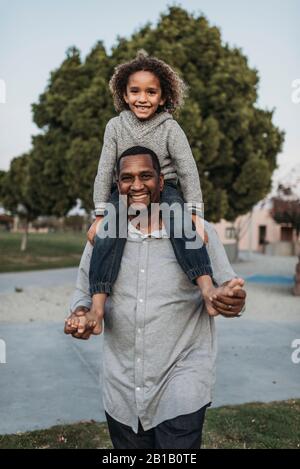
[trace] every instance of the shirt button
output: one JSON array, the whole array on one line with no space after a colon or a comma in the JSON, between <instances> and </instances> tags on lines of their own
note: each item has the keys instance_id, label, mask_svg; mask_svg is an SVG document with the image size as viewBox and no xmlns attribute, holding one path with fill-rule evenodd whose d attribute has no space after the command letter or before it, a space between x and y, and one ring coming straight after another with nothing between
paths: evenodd
<instances>
[{"instance_id":1,"label":"shirt button","mask_svg":"<svg viewBox=\"0 0 300 469\"><path fill-rule=\"evenodd\" d=\"M139 302L142 303L143 303L143 299L139 299Z\"/></svg>"},{"instance_id":2,"label":"shirt button","mask_svg":"<svg viewBox=\"0 0 300 469\"><path fill-rule=\"evenodd\" d=\"M141 329L139 327L137 331L139 334L141 331Z\"/></svg>"},{"instance_id":3,"label":"shirt button","mask_svg":"<svg viewBox=\"0 0 300 469\"><path fill-rule=\"evenodd\" d=\"M140 363L141 359L139 358L137 358L137 362Z\"/></svg>"},{"instance_id":4,"label":"shirt button","mask_svg":"<svg viewBox=\"0 0 300 469\"><path fill-rule=\"evenodd\" d=\"M136 387L136 391L140 391L140 387Z\"/></svg>"},{"instance_id":5,"label":"shirt button","mask_svg":"<svg viewBox=\"0 0 300 469\"><path fill-rule=\"evenodd\" d=\"M143 269L141 269L140 272L143 273L146 271Z\"/></svg>"}]
</instances>

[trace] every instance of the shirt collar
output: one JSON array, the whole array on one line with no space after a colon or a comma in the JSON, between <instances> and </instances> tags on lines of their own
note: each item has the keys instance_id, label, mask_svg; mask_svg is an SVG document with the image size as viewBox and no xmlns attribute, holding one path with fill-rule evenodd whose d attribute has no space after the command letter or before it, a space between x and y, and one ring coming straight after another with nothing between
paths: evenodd
<instances>
[{"instance_id":1,"label":"shirt collar","mask_svg":"<svg viewBox=\"0 0 300 469\"><path fill-rule=\"evenodd\" d=\"M149 238L158 238L156 239L163 238L168 238L167 232L163 226L161 230L155 230L150 233L143 233L132 225L129 221L128 223L128 233L130 237L137 238L144 238L142 239Z\"/></svg>"}]
</instances>

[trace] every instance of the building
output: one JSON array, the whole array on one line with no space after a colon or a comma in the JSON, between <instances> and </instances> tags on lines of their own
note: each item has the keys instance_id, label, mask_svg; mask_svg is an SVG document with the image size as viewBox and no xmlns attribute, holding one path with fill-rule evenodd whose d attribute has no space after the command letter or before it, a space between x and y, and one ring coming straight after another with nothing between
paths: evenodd
<instances>
[{"instance_id":1,"label":"building","mask_svg":"<svg viewBox=\"0 0 300 469\"><path fill-rule=\"evenodd\" d=\"M263 202L254 207L253 210L245 215L239 217L233 222L229 222L222 220L214 225L219 236L225 246L230 259L236 258L237 250L242 250L265 253L272 255L294 255L298 252L299 246L299 240L294 229L290 226L286 224L277 224L273 219L270 212L272 207L271 202Z\"/></svg>"}]
</instances>

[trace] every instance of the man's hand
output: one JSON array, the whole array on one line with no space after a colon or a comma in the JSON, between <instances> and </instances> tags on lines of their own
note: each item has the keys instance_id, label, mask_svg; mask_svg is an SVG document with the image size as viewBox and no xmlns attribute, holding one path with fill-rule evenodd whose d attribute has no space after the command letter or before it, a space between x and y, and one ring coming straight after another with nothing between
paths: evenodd
<instances>
[{"instance_id":1,"label":"man's hand","mask_svg":"<svg viewBox=\"0 0 300 469\"><path fill-rule=\"evenodd\" d=\"M86 308L79 306L65 321L64 333L68 334L72 334L74 338L82 339L86 340L89 339L91 334L96 335L101 334L102 330L102 319Z\"/></svg>"},{"instance_id":2,"label":"man's hand","mask_svg":"<svg viewBox=\"0 0 300 469\"><path fill-rule=\"evenodd\" d=\"M214 295L212 299L212 303L217 312L225 317L231 318L234 317L239 316L244 306L245 306L246 292L243 288L244 284L244 280L240 278L235 278L237 279L233 279L225 285L223 290L221 294Z\"/></svg>"}]
</instances>

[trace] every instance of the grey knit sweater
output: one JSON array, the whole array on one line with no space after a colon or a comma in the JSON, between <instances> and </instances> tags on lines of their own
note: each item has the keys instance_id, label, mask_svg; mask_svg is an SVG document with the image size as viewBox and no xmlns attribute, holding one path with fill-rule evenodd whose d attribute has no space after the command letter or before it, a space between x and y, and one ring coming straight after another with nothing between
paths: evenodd
<instances>
[{"instance_id":1,"label":"grey knit sweater","mask_svg":"<svg viewBox=\"0 0 300 469\"><path fill-rule=\"evenodd\" d=\"M115 179L115 168L117 159L127 149L134 146L143 146L151 149L157 154L165 180L172 180L176 182L179 179L184 199L188 205L188 209L202 214L202 196L197 168L186 136L182 129L169 113L165 112L155 114L150 120L140 121L132 111L122 111L119 116L111 119L106 126L102 150L94 186L94 195L95 213L102 216L109 198L112 183Z\"/></svg>"}]
</instances>

